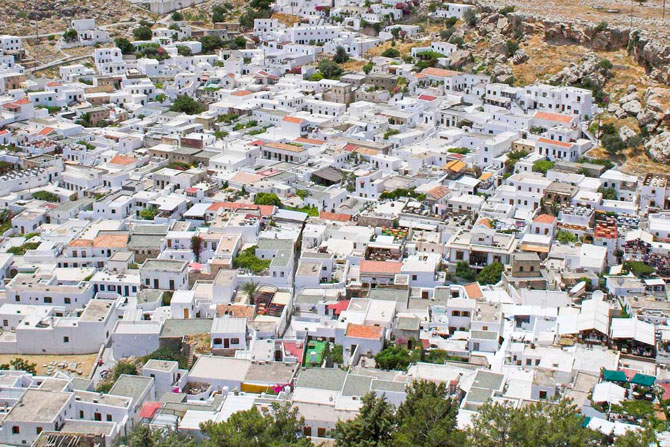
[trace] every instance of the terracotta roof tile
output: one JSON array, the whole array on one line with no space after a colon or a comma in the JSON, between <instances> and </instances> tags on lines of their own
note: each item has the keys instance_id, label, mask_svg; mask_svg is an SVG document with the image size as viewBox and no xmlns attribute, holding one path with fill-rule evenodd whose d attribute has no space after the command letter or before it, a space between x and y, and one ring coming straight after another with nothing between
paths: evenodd
<instances>
[{"instance_id":1,"label":"terracotta roof tile","mask_svg":"<svg viewBox=\"0 0 670 447\"><path fill-rule=\"evenodd\" d=\"M349 337L371 339L380 339L382 332L382 328L377 326L360 325L351 323L350 322L347 326L346 336Z\"/></svg>"},{"instance_id":2,"label":"terracotta roof tile","mask_svg":"<svg viewBox=\"0 0 670 447\"><path fill-rule=\"evenodd\" d=\"M360 273L370 273L393 274L397 274L401 273L402 262L377 261L363 260L360 264Z\"/></svg>"}]
</instances>

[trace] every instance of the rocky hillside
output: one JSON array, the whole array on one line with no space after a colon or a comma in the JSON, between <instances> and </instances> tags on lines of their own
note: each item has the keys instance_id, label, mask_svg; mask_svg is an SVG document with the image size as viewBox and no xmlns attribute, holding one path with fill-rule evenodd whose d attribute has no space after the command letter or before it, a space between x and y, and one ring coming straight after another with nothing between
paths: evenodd
<instances>
[{"instance_id":1,"label":"rocky hillside","mask_svg":"<svg viewBox=\"0 0 670 447\"><path fill-rule=\"evenodd\" d=\"M107 24L132 20L137 20L150 17L149 13L125 0L11 0L9 1L0 1L0 26L4 34L17 35L26 35L43 34L64 31L72 19L95 18L99 24Z\"/></svg>"}]
</instances>

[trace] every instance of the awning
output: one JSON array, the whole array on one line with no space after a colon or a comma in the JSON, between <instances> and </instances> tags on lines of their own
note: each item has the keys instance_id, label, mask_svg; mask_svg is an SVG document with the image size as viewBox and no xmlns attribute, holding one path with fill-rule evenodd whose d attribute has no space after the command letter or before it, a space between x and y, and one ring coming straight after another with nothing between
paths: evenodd
<instances>
[{"instance_id":1,"label":"awning","mask_svg":"<svg viewBox=\"0 0 670 447\"><path fill-rule=\"evenodd\" d=\"M630 383L647 387L650 387L654 385L656 378L656 377L638 373L632 378Z\"/></svg>"},{"instance_id":2,"label":"awning","mask_svg":"<svg viewBox=\"0 0 670 447\"><path fill-rule=\"evenodd\" d=\"M595 385L592 395L593 402L600 403L605 402L613 404L618 404L625 399L626 389L620 386L610 382L603 382Z\"/></svg>"},{"instance_id":3,"label":"awning","mask_svg":"<svg viewBox=\"0 0 670 447\"><path fill-rule=\"evenodd\" d=\"M161 408L162 404L161 402L146 402L142 406L138 415L140 419L148 418L152 418L158 410Z\"/></svg>"},{"instance_id":4,"label":"awning","mask_svg":"<svg viewBox=\"0 0 670 447\"><path fill-rule=\"evenodd\" d=\"M317 177L328 182L335 183L339 183L342 179L342 174L336 169L331 167L327 167L313 172L311 176Z\"/></svg>"},{"instance_id":5,"label":"awning","mask_svg":"<svg viewBox=\"0 0 670 447\"><path fill-rule=\"evenodd\" d=\"M626 374L622 371L610 370L605 369L603 373L603 378L605 381L614 382L627 382Z\"/></svg>"}]
</instances>

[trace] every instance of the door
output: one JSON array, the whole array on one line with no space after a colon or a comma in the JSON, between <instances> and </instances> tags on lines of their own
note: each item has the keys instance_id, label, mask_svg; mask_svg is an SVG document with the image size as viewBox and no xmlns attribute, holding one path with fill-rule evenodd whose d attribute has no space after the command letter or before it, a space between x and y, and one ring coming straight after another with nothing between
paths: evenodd
<instances>
[{"instance_id":1,"label":"door","mask_svg":"<svg viewBox=\"0 0 670 447\"><path fill-rule=\"evenodd\" d=\"M189 319L189 309L186 309L186 307L183 311L184 319Z\"/></svg>"},{"instance_id":2,"label":"door","mask_svg":"<svg viewBox=\"0 0 670 447\"><path fill-rule=\"evenodd\" d=\"M224 349L229 348L230 344L230 343L228 338L224 338L223 342Z\"/></svg>"}]
</instances>

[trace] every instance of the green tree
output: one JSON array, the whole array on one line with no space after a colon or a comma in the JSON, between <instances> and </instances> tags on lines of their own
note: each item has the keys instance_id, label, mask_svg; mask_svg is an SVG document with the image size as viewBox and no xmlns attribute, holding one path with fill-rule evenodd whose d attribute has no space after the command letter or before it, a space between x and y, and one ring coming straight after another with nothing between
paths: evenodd
<instances>
[{"instance_id":1,"label":"green tree","mask_svg":"<svg viewBox=\"0 0 670 447\"><path fill-rule=\"evenodd\" d=\"M202 47L202 53L209 53L224 47L225 43L221 37L217 35L205 35L200 38L200 42Z\"/></svg>"},{"instance_id":2,"label":"green tree","mask_svg":"<svg viewBox=\"0 0 670 447\"><path fill-rule=\"evenodd\" d=\"M177 11L175 11L171 16L171 20L176 22L185 20L184 19L183 15L181 12Z\"/></svg>"},{"instance_id":3,"label":"green tree","mask_svg":"<svg viewBox=\"0 0 670 447\"><path fill-rule=\"evenodd\" d=\"M325 78L330 79L335 79L340 77L343 71L339 65L333 61L328 59L323 59L319 61L318 68L321 73Z\"/></svg>"},{"instance_id":4,"label":"green tree","mask_svg":"<svg viewBox=\"0 0 670 447\"><path fill-rule=\"evenodd\" d=\"M135 51L135 47L134 46L128 39L124 38L118 38L114 40L116 47L118 47L122 53L123 54L131 54Z\"/></svg>"},{"instance_id":5,"label":"green tree","mask_svg":"<svg viewBox=\"0 0 670 447\"><path fill-rule=\"evenodd\" d=\"M305 418L298 418L297 408L291 408L290 404L281 405L274 402L267 413L261 413L255 406L248 410L234 413L224 422L216 423L211 421L201 424L201 430L208 438L201 443L201 447L287 447L291 446L302 447L313 446L310 440L299 435Z\"/></svg>"},{"instance_id":6,"label":"green tree","mask_svg":"<svg viewBox=\"0 0 670 447\"><path fill-rule=\"evenodd\" d=\"M224 22L225 20L226 8L222 5L214 5L212 8L212 22L216 23L219 22Z\"/></svg>"},{"instance_id":7,"label":"green tree","mask_svg":"<svg viewBox=\"0 0 670 447\"><path fill-rule=\"evenodd\" d=\"M533 163L532 168L533 172L539 172L545 174L547 173L547 171L553 168L555 164L553 161L545 160L538 160Z\"/></svg>"},{"instance_id":8,"label":"green tree","mask_svg":"<svg viewBox=\"0 0 670 447\"><path fill-rule=\"evenodd\" d=\"M194 254L196 262L199 262L202 246L202 239L199 235L195 235L191 237L191 248Z\"/></svg>"},{"instance_id":9,"label":"green tree","mask_svg":"<svg viewBox=\"0 0 670 447\"><path fill-rule=\"evenodd\" d=\"M476 278L476 274L474 270L470 267L468 263L464 261L459 261L456 266L456 276L463 279L467 281L474 281Z\"/></svg>"},{"instance_id":10,"label":"green tree","mask_svg":"<svg viewBox=\"0 0 670 447\"><path fill-rule=\"evenodd\" d=\"M192 50L188 47L184 45L178 45L177 47L178 55L185 56L192 56Z\"/></svg>"},{"instance_id":11,"label":"green tree","mask_svg":"<svg viewBox=\"0 0 670 447\"><path fill-rule=\"evenodd\" d=\"M557 240L562 244L566 244L573 243L577 242L578 238L576 237L578 236L573 233L565 230L559 230L556 235L556 240Z\"/></svg>"},{"instance_id":12,"label":"green tree","mask_svg":"<svg viewBox=\"0 0 670 447\"><path fill-rule=\"evenodd\" d=\"M464 445L465 434L457 429L458 400L449 397L447 388L444 383L437 384L429 381L415 381L408 387L406 399L397 409L396 416L398 423L398 428L393 434L393 446L410 447L416 446L429 447L459 447Z\"/></svg>"},{"instance_id":13,"label":"green tree","mask_svg":"<svg viewBox=\"0 0 670 447\"><path fill-rule=\"evenodd\" d=\"M37 375L36 367L36 363L32 363L22 358L14 358L8 363L0 364L0 370L8 370L12 369L18 371L23 371L33 375Z\"/></svg>"},{"instance_id":14,"label":"green tree","mask_svg":"<svg viewBox=\"0 0 670 447\"><path fill-rule=\"evenodd\" d=\"M190 115L198 114L206 110L206 106L187 95L179 95L175 100L170 109L171 111L176 112L184 113Z\"/></svg>"},{"instance_id":15,"label":"green tree","mask_svg":"<svg viewBox=\"0 0 670 447\"><path fill-rule=\"evenodd\" d=\"M655 446L657 442L657 435L651 427L646 426L639 430L629 430L623 435L617 436L614 443L614 447L642 447Z\"/></svg>"},{"instance_id":16,"label":"green tree","mask_svg":"<svg viewBox=\"0 0 670 447\"><path fill-rule=\"evenodd\" d=\"M362 68L363 71L366 75L370 73L373 68L373 66L372 62L367 62Z\"/></svg>"},{"instance_id":17,"label":"green tree","mask_svg":"<svg viewBox=\"0 0 670 447\"><path fill-rule=\"evenodd\" d=\"M256 282L252 281L248 281L243 285L241 289L247 296L249 300L249 304L254 305L255 303L256 294L257 294L259 288L259 284Z\"/></svg>"},{"instance_id":18,"label":"green tree","mask_svg":"<svg viewBox=\"0 0 670 447\"><path fill-rule=\"evenodd\" d=\"M393 445L392 440L393 429L395 424L395 419L392 405L387 401L385 396L377 397L372 392L365 395L362 399L362 406L359 413L354 419L347 421L341 421L336 424L335 435L336 445L343 447L381 447Z\"/></svg>"},{"instance_id":19,"label":"green tree","mask_svg":"<svg viewBox=\"0 0 670 447\"><path fill-rule=\"evenodd\" d=\"M175 431L168 429L151 430L147 425L138 423L127 437L121 439L120 445L128 445L128 447L196 447L198 444L194 439Z\"/></svg>"},{"instance_id":20,"label":"green tree","mask_svg":"<svg viewBox=\"0 0 670 447\"><path fill-rule=\"evenodd\" d=\"M119 361L115 366L113 370L113 381L115 381L122 375L138 375L137 365L128 361Z\"/></svg>"},{"instance_id":21,"label":"green tree","mask_svg":"<svg viewBox=\"0 0 670 447\"><path fill-rule=\"evenodd\" d=\"M74 29L69 29L63 33L63 40L70 43L76 41L78 34L76 30Z\"/></svg>"},{"instance_id":22,"label":"green tree","mask_svg":"<svg viewBox=\"0 0 670 447\"><path fill-rule=\"evenodd\" d=\"M410 353L406 347L398 345L392 345L377 353L374 358L379 368L387 370L406 370L410 362Z\"/></svg>"},{"instance_id":23,"label":"green tree","mask_svg":"<svg viewBox=\"0 0 670 447\"><path fill-rule=\"evenodd\" d=\"M346 51L344 47L340 46L336 47L336 52L333 61L339 64L345 63L349 60L349 56Z\"/></svg>"},{"instance_id":24,"label":"green tree","mask_svg":"<svg viewBox=\"0 0 670 447\"><path fill-rule=\"evenodd\" d=\"M602 144L610 155L615 155L625 148L625 143L618 134L607 134L602 139Z\"/></svg>"},{"instance_id":25,"label":"green tree","mask_svg":"<svg viewBox=\"0 0 670 447\"><path fill-rule=\"evenodd\" d=\"M469 8L471 9L468 9L464 12L463 17L464 21L466 22L468 26L473 27L477 22L477 17L474 8Z\"/></svg>"},{"instance_id":26,"label":"green tree","mask_svg":"<svg viewBox=\"0 0 670 447\"><path fill-rule=\"evenodd\" d=\"M259 205L269 205L280 206L282 205L281 201L277 195L273 193L256 193L254 200L254 204Z\"/></svg>"},{"instance_id":27,"label":"green tree","mask_svg":"<svg viewBox=\"0 0 670 447\"><path fill-rule=\"evenodd\" d=\"M143 41L150 40L151 40L152 36L152 31L150 26L141 26L133 30L133 35L136 41L137 40Z\"/></svg>"},{"instance_id":28,"label":"green tree","mask_svg":"<svg viewBox=\"0 0 670 447\"><path fill-rule=\"evenodd\" d=\"M495 262L485 266L482 270L478 273L476 278L479 283L484 284L495 284L499 282L501 278L502 273L504 269L504 265L499 262Z\"/></svg>"},{"instance_id":29,"label":"green tree","mask_svg":"<svg viewBox=\"0 0 670 447\"><path fill-rule=\"evenodd\" d=\"M396 58L400 57L400 51L395 48L389 48L383 51L381 55L381 56L391 58Z\"/></svg>"},{"instance_id":30,"label":"green tree","mask_svg":"<svg viewBox=\"0 0 670 447\"><path fill-rule=\"evenodd\" d=\"M597 190L602 194L604 200L617 200L617 193L615 189L613 188L604 188L602 187Z\"/></svg>"},{"instance_id":31,"label":"green tree","mask_svg":"<svg viewBox=\"0 0 670 447\"><path fill-rule=\"evenodd\" d=\"M481 407L478 413L474 418L471 426L467 433L468 441L466 445L474 447L494 447L503 446L526 447L580 447L598 444L602 439L602 435L583 427L583 418L569 399L562 399L557 402L539 402L519 408L506 404L488 402Z\"/></svg>"}]
</instances>

